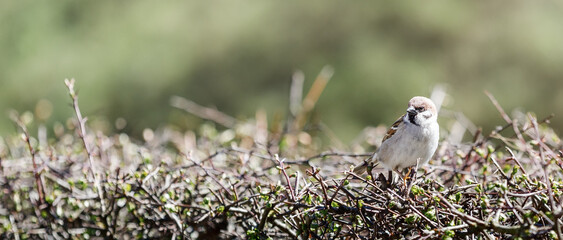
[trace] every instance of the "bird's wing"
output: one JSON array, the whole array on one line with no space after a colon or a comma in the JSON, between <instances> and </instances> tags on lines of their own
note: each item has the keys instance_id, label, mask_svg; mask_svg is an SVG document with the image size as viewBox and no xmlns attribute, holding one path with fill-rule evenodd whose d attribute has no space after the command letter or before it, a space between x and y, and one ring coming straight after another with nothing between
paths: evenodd
<instances>
[{"instance_id":1,"label":"bird's wing","mask_svg":"<svg viewBox=\"0 0 563 240\"><path fill-rule=\"evenodd\" d=\"M397 131L402 124L404 124L403 121L403 119L405 115L402 116L396 120L388 130L382 141L382 143L386 141L388 139L392 137Z\"/></svg>"},{"instance_id":2,"label":"bird's wing","mask_svg":"<svg viewBox=\"0 0 563 240\"><path fill-rule=\"evenodd\" d=\"M359 165L354 168L354 173L359 174L361 174L367 170L370 166L370 164L372 168L376 166L377 166L377 162L374 164L377 155L375 153L373 156L367 159L365 159L363 163ZM383 142L392 137L397 131L401 126L403 123L404 125L403 121L404 115L403 115L393 123L391 127L388 130L382 141Z\"/></svg>"}]
</instances>

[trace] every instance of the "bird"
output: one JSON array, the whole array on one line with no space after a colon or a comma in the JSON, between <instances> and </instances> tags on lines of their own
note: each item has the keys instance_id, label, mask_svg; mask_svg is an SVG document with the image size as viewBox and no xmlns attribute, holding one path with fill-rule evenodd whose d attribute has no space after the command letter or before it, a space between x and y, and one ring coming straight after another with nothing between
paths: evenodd
<instances>
[{"instance_id":1,"label":"bird","mask_svg":"<svg viewBox=\"0 0 563 240\"><path fill-rule=\"evenodd\" d=\"M396 120L388 130L385 135L380 146L373 155L362 164L354 168L354 173L359 174L364 173L368 168L370 171L373 166L379 163L389 172L390 179L393 171L399 171L416 166L421 166L427 163L431 158L438 147L439 139L439 125L437 121L438 112L436 106L431 99L420 96L414 96L408 103L406 113Z\"/></svg>"}]
</instances>

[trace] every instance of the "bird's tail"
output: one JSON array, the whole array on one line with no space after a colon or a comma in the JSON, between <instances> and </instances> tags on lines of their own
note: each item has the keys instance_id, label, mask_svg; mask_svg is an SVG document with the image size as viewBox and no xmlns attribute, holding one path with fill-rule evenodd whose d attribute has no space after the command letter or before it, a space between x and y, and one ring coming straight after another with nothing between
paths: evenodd
<instances>
[{"instance_id":1,"label":"bird's tail","mask_svg":"<svg viewBox=\"0 0 563 240\"><path fill-rule=\"evenodd\" d=\"M362 174L367 171L368 163L366 162L363 163L354 167L354 171L353 172L358 175Z\"/></svg>"},{"instance_id":2,"label":"bird's tail","mask_svg":"<svg viewBox=\"0 0 563 240\"><path fill-rule=\"evenodd\" d=\"M373 155L373 156L366 159L364 159L363 163L359 165L355 166L353 172L358 175L362 174L368 170L368 166L369 168L373 168L376 164L377 165L374 160L375 160L375 155Z\"/></svg>"}]
</instances>

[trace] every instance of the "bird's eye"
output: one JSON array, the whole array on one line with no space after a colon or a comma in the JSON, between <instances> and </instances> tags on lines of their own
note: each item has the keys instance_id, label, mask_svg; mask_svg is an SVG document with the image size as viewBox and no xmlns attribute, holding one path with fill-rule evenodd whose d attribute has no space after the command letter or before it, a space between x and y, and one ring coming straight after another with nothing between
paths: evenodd
<instances>
[{"instance_id":1,"label":"bird's eye","mask_svg":"<svg viewBox=\"0 0 563 240\"><path fill-rule=\"evenodd\" d=\"M416 107L415 110L418 110L416 111L420 112L424 111L424 108L422 107Z\"/></svg>"}]
</instances>

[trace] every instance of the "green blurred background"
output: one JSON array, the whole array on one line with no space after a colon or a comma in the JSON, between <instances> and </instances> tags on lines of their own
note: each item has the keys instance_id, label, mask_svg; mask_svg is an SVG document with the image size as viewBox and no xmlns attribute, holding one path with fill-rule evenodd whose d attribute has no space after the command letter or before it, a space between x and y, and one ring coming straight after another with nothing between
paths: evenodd
<instances>
[{"instance_id":1,"label":"green blurred background","mask_svg":"<svg viewBox=\"0 0 563 240\"><path fill-rule=\"evenodd\" d=\"M554 112L553 126L561 133L563 110L563 3L558 1L429 1L416 5L411 2L387 1L383 3L335 1L211 1L147 1L1 1L0 6L0 130L1 135L14 133L14 127L7 115L9 109L33 112L42 116L47 124L64 121L73 115L63 79L77 78L82 113L95 121L112 123L120 117L127 121L126 127L120 130L111 124L104 126L107 131L125 131L137 134L147 127L154 128L170 123L186 129L195 128L201 121L171 107L169 101L170 96L179 95L206 106L212 106L238 118L253 118L256 109L266 109L271 120L274 113L287 114L291 74L298 69L305 73L305 91L324 65L332 65L335 73L316 106L317 115L343 140L348 141L358 134L365 126L391 123L402 113L409 98L415 95L429 95L436 84L444 85L448 94L448 109L462 112L472 121L486 130L505 123L482 91L489 90L509 113L515 109L536 112L540 119Z\"/></svg>"}]
</instances>

